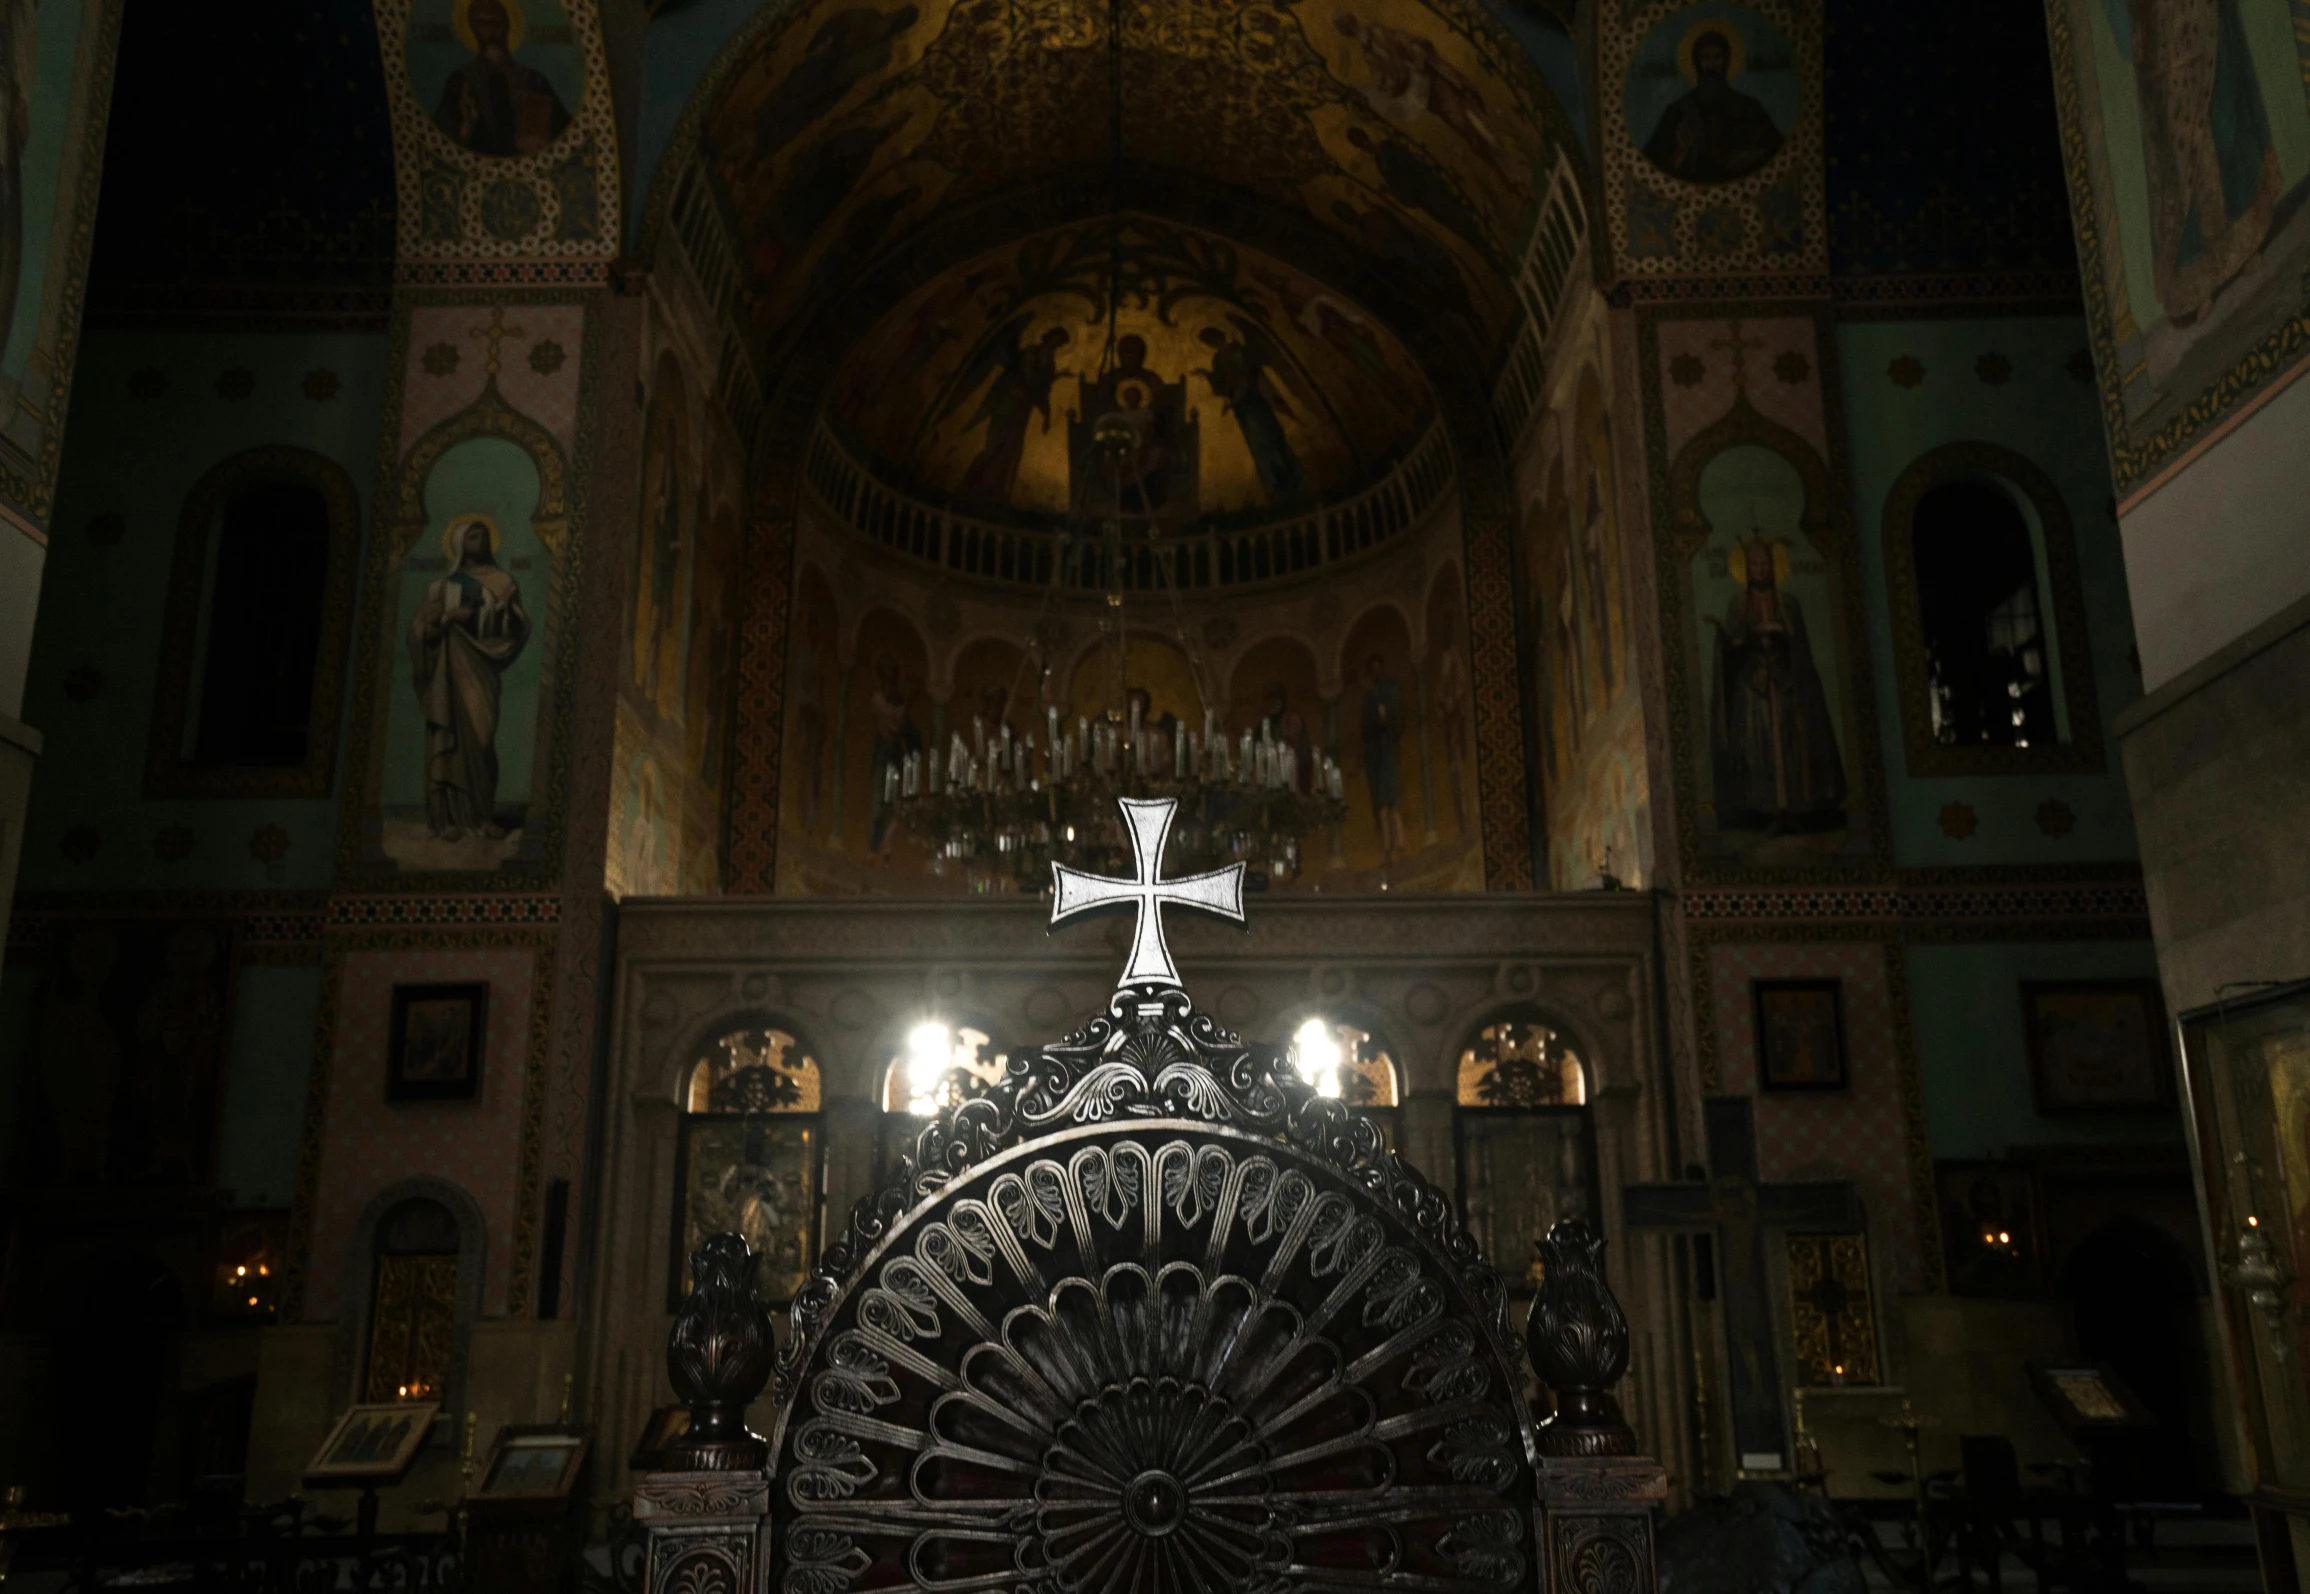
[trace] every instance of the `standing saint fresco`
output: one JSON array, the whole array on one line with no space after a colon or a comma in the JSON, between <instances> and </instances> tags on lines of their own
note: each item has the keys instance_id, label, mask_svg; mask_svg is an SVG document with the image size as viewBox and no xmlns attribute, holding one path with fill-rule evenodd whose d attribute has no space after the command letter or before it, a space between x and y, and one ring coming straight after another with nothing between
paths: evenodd
<instances>
[{"instance_id":1,"label":"standing saint fresco","mask_svg":"<svg viewBox=\"0 0 2310 1594\"><path fill-rule=\"evenodd\" d=\"M1211 352L1211 366L1196 373L1204 376L1239 429L1269 503L1280 507L1298 496L1303 486L1302 465L1285 431L1281 416L1292 412L1273 373L1275 351L1245 323L1237 323L1248 335L1238 342L1216 328L1205 328L1198 337Z\"/></svg>"},{"instance_id":2,"label":"standing saint fresco","mask_svg":"<svg viewBox=\"0 0 2310 1594\"><path fill-rule=\"evenodd\" d=\"M1403 733L1403 705L1401 684L1385 674L1383 658L1374 652L1366 660L1360 719L1362 756L1378 844L1385 862L1390 862L1404 849L1401 810L1400 752Z\"/></svg>"},{"instance_id":3,"label":"standing saint fresco","mask_svg":"<svg viewBox=\"0 0 2310 1594\"><path fill-rule=\"evenodd\" d=\"M516 59L523 28L518 0L472 0L451 13L459 39L475 52L472 59L449 75L433 117L443 132L461 146L478 154L503 157L528 155L543 149L570 124L571 115L548 77Z\"/></svg>"},{"instance_id":4,"label":"standing saint fresco","mask_svg":"<svg viewBox=\"0 0 2310 1594\"><path fill-rule=\"evenodd\" d=\"M503 677L524 647L532 631L515 578L495 562L500 532L491 516L476 513L452 517L442 539L452 567L448 575L430 584L408 634L415 690L425 723L424 788L428 831L436 840L457 841L471 834L494 839L506 834L495 818L499 765L496 745Z\"/></svg>"},{"instance_id":5,"label":"standing saint fresco","mask_svg":"<svg viewBox=\"0 0 2310 1594\"><path fill-rule=\"evenodd\" d=\"M1052 327L1031 343L1026 337L1026 320L1013 321L996 337L956 391L958 402L994 376L965 430L984 424L986 430L981 449L965 473L960 487L965 496L1007 504L1013 495L1031 421L1039 413L1046 433L1051 426L1051 390L1059 375L1058 351L1071 340L1064 328Z\"/></svg>"},{"instance_id":6,"label":"standing saint fresco","mask_svg":"<svg viewBox=\"0 0 2310 1594\"><path fill-rule=\"evenodd\" d=\"M1847 782L1823 685L1816 666L1803 610L1795 596L1781 589L1775 561L1780 550L1759 532L1737 543L1730 563L1744 587L1729 600L1723 619L1704 617L1716 629L1710 738L1717 825L1725 829L1761 829L1771 835L1842 828L1846 821Z\"/></svg>"},{"instance_id":7,"label":"standing saint fresco","mask_svg":"<svg viewBox=\"0 0 2310 1594\"><path fill-rule=\"evenodd\" d=\"M2217 292L2254 261L2270 231L2280 178L2278 159L2237 0L2129 0L2132 59L2140 96L2143 143L2151 205L2152 259L2158 298L2172 322L2186 327L2207 309Z\"/></svg>"}]
</instances>

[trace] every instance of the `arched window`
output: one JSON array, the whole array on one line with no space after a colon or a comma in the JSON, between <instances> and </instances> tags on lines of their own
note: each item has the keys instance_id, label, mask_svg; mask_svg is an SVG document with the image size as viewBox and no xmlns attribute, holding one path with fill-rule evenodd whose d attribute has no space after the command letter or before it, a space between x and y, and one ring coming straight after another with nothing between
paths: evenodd
<instances>
[{"instance_id":1,"label":"arched window","mask_svg":"<svg viewBox=\"0 0 2310 1594\"><path fill-rule=\"evenodd\" d=\"M457 1327L460 1233L455 1216L438 1201L414 1197L395 1204L374 1228L375 1262L362 1401L444 1400L449 1386Z\"/></svg>"},{"instance_id":2,"label":"arched window","mask_svg":"<svg viewBox=\"0 0 2310 1594\"><path fill-rule=\"evenodd\" d=\"M1905 470L1888 499L1884 543L1909 773L1915 776L2100 769L2100 736L2070 520L2058 488L2026 458L1993 444L1963 443L1932 450Z\"/></svg>"},{"instance_id":3,"label":"arched window","mask_svg":"<svg viewBox=\"0 0 2310 1594\"><path fill-rule=\"evenodd\" d=\"M688 1255L707 1234L738 1232L761 1258L755 1276L758 1296L768 1305L787 1302L816 1263L823 1192L820 1068L792 1033L763 1024L732 1030L711 1041L694 1062L684 1087L671 1299L677 1304L689 1287Z\"/></svg>"},{"instance_id":4,"label":"arched window","mask_svg":"<svg viewBox=\"0 0 2310 1594\"><path fill-rule=\"evenodd\" d=\"M1593 1215L1597 1202L1587 1068L1564 1034L1538 1013L1519 1011L1493 1017L1479 1026L1464 1045L1459 1059L1456 1126L1461 1207L1470 1231L1515 1287L1528 1290L1537 1283L1536 1243L1559 1218Z\"/></svg>"},{"instance_id":5,"label":"arched window","mask_svg":"<svg viewBox=\"0 0 2310 1594\"><path fill-rule=\"evenodd\" d=\"M1398 1071L1386 1039L1369 1030L1316 1013L1305 1018L1291 1030L1287 1054L1297 1074L1322 1096L1340 1099L1358 1108L1378 1124L1391 1148L1397 1143Z\"/></svg>"},{"instance_id":6,"label":"arched window","mask_svg":"<svg viewBox=\"0 0 2310 1594\"><path fill-rule=\"evenodd\" d=\"M908 1027L901 1049L890 1058L885 1069L876 1169L878 1187L910 1145L925 1119L998 1082L1008 1065L1008 1051L993 1041L987 1031L972 1024L930 1016Z\"/></svg>"},{"instance_id":7,"label":"arched window","mask_svg":"<svg viewBox=\"0 0 2310 1594\"><path fill-rule=\"evenodd\" d=\"M2020 511L2007 494L1984 482L1960 480L1935 485L1920 498L1911 529L1919 616L1926 656L1928 708L1934 740L1942 746L2004 745L2024 748L2058 739L2049 651L2033 539Z\"/></svg>"},{"instance_id":8,"label":"arched window","mask_svg":"<svg viewBox=\"0 0 2310 1594\"><path fill-rule=\"evenodd\" d=\"M238 454L212 470L188 496L179 522L147 783L155 796L325 793L332 770L358 522L357 498L347 473L325 457L297 448L267 447Z\"/></svg>"}]
</instances>

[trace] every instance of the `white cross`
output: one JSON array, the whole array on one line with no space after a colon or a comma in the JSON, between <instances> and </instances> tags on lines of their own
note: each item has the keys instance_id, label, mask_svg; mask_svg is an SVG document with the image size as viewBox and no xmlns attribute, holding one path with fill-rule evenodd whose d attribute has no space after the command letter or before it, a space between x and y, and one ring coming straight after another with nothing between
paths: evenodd
<instances>
[{"instance_id":1,"label":"white cross","mask_svg":"<svg viewBox=\"0 0 2310 1594\"><path fill-rule=\"evenodd\" d=\"M1135 879L1121 879L1091 874L1054 862L1054 906L1050 926L1118 902L1134 905L1137 926L1128 963L1118 983L1120 989L1140 985L1181 986L1164 937L1161 910L1166 904L1189 907L1242 923L1245 864L1239 862L1220 870L1167 882L1159 878L1164 846L1176 812L1175 798L1145 800L1118 798L1131 837Z\"/></svg>"}]
</instances>

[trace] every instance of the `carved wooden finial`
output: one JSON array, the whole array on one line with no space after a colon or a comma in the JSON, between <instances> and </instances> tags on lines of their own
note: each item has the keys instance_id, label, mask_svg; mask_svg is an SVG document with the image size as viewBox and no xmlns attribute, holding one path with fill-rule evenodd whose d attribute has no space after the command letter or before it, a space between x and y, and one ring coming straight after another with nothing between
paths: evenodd
<instances>
[{"instance_id":1,"label":"carved wooden finial","mask_svg":"<svg viewBox=\"0 0 2310 1594\"><path fill-rule=\"evenodd\" d=\"M1539 1449L1551 1456L1634 1455L1637 1442L1610 1390L1627 1370L1630 1328L1603 1274L1603 1239L1584 1219L1568 1218L1556 1222L1539 1245L1545 1273L1527 1324L1527 1345L1534 1369L1555 1395L1557 1410L1538 1430Z\"/></svg>"},{"instance_id":2,"label":"carved wooden finial","mask_svg":"<svg viewBox=\"0 0 2310 1594\"><path fill-rule=\"evenodd\" d=\"M728 1471L758 1468L767 1463L767 1444L746 1427L745 1408L762 1392L772 1372L775 1348L772 1326L753 1289L757 1257L740 1234L726 1233L706 1237L691 1255L692 1290L677 1316L666 1353L673 1389L689 1405L689 1430L666 1451L666 1471Z\"/></svg>"}]
</instances>

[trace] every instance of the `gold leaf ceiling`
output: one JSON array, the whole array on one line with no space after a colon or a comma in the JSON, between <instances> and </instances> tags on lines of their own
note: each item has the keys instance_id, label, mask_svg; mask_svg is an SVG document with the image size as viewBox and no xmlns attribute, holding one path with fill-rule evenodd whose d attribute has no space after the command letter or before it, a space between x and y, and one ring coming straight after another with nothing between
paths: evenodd
<instances>
[{"instance_id":1,"label":"gold leaf ceiling","mask_svg":"<svg viewBox=\"0 0 2310 1594\"><path fill-rule=\"evenodd\" d=\"M1526 56L1476 0L1124 0L1122 73L1126 160L1136 169L1179 171L1309 215L1487 346L1515 312L1505 278L1530 228L1535 174L1549 156L1542 87ZM742 227L757 330L772 344L798 309L840 286L877 252L930 218L1036 178L1105 169L1109 137L1108 5L1102 0L816 0L760 36L705 117L706 156Z\"/></svg>"},{"instance_id":2,"label":"gold leaf ceiling","mask_svg":"<svg viewBox=\"0 0 2310 1594\"><path fill-rule=\"evenodd\" d=\"M1137 430L1125 508L1184 521L1204 514L1287 509L1341 496L1385 471L1424 431L1433 409L1419 369L1392 333L1344 295L1258 251L1217 236L1134 215L1124 221L1116 370L1104 377L1110 233L1105 221L1051 230L962 262L908 298L860 341L834 386L830 403L840 427L895 475L979 510L1066 513L1087 487L1092 506L1107 507L1117 484L1089 442L1094 421L1120 414Z\"/></svg>"}]
</instances>

